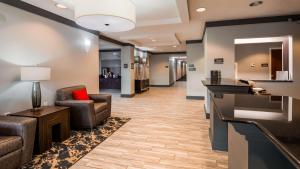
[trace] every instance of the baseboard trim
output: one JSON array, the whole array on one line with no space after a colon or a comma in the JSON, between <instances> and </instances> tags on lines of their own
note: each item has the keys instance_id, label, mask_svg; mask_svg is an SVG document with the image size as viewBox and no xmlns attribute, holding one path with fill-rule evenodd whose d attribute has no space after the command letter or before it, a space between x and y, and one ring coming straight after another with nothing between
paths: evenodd
<instances>
[{"instance_id":1,"label":"baseboard trim","mask_svg":"<svg viewBox=\"0 0 300 169\"><path fill-rule=\"evenodd\" d=\"M121 94L121 97L126 98L132 98L136 95L134 94Z\"/></svg>"},{"instance_id":2,"label":"baseboard trim","mask_svg":"<svg viewBox=\"0 0 300 169\"><path fill-rule=\"evenodd\" d=\"M186 99L193 100L205 100L205 97L203 96L186 96Z\"/></svg>"},{"instance_id":3,"label":"baseboard trim","mask_svg":"<svg viewBox=\"0 0 300 169\"><path fill-rule=\"evenodd\" d=\"M173 85L150 85L150 87L171 87Z\"/></svg>"}]
</instances>

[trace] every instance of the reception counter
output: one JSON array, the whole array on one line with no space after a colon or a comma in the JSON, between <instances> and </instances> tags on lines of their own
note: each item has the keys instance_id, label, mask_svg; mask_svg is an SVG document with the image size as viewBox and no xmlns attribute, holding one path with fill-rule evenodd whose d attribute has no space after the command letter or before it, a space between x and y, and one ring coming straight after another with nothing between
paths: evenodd
<instances>
[{"instance_id":1,"label":"reception counter","mask_svg":"<svg viewBox=\"0 0 300 169\"><path fill-rule=\"evenodd\" d=\"M100 88L103 89L121 89L121 78L100 78Z\"/></svg>"},{"instance_id":2,"label":"reception counter","mask_svg":"<svg viewBox=\"0 0 300 169\"><path fill-rule=\"evenodd\" d=\"M203 79L202 84L207 87L207 96L205 102L205 114L208 119L210 115L210 108L209 103L210 105L210 94L211 92L216 93L248 93L250 89L250 86L244 83L242 83L236 80L230 79L212 79L208 78L204 80Z\"/></svg>"},{"instance_id":3,"label":"reception counter","mask_svg":"<svg viewBox=\"0 0 300 169\"><path fill-rule=\"evenodd\" d=\"M240 94L217 94L212 96L212 107L218 118L228 125L228 129L218 128L215 130L222 130L223 136L228 135L229 169L289 169L300 168L300 100L285 96L269 96Z\"/></svg>"},{"instance_id":4,"label":"reception counter","mask_svg":"<svg viewBox=\"0 0 300 169\"><path fill-rule=\"evenodd\" d=\"M213 108L211 104L212 102L212 97L218 97L218 93L244 93L248 94L250 89L250 86L248 85L235 80L229 79L207 79L202 81L203 85L207 87L207 94L205 100L205 114L206 118L210 118L210 125L209 134L211 141L213 150L226 151L228 150L227 134L223 131L227 131L227 123L224 122L218 118L216 113L214 113L214 106Z\"/></svg>"}]
</instances>

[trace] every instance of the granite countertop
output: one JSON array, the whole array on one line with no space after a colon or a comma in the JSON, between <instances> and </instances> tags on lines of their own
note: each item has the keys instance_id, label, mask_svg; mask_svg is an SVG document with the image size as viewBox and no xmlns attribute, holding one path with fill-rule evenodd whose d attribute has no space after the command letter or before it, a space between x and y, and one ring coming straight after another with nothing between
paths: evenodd
<instances>
[{"instance_id":1,"label":"granite countertop","mask_svg":"<svg viewBox=\"0 0 300 169\"><path fill-rule=\"evenodd\" d=\"M226 94L218 94L213 97L213 100L216 105L217 111L220 118L224 121L231 122L235 122L250 123L256 125L277 148L296 166L300 167L300 100L293 98L285 96L268 96L260 95Z\"/></svg>"},{"instance_id":2,"label":"granite countertop","mask_svg":"<svg viewBox=\"0 0 300 169\"><path fill-rule=\"evenodd\" d=\"M202 80L203 85L206 86L234 86L249 87L249 85L244 83L241 83L240 81L232 79L212 79L208 78L204 80Z\"/></svg>"}]
</instances>

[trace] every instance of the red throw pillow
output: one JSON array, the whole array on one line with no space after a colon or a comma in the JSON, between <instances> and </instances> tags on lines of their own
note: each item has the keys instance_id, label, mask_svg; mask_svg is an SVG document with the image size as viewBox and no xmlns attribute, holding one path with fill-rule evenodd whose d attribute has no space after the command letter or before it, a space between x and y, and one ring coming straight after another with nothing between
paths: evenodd
<instances>
[{"instance_id":1,"label":"red throw pillow","mask_svg":"<svg viewBox=\"0 0 300 169\"><path fill-rule=\"evenodd\" d=\"M84 89L74 90L72 93L73 99L76 100L89 100L89 99L86 88L82 88Z\"/></svg>"}]
</instances>

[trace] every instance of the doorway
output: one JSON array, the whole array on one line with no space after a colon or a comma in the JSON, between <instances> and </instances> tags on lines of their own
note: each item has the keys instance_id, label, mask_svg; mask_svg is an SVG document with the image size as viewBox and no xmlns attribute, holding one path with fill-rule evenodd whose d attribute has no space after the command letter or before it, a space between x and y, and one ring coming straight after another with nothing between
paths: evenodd
<instances>
[{"instance_id":1,"label":"doorway","mask_svg":"<svg viewBox=\"0 0 300 169\"><path fill-rule=\"evenodd\" d=\"M270 75L272 80L276 80L277 78L276 72L283 69L282 64L283 64L282 59L282 49L280 48L271 48L270 51L270 62L271 62L270 66L271 72L270 70Z\"/></svg>"},{"instance_id":2,"label":"doorway","mask_svg":"<svg viewBox=\"0 0 300 169\"><path fill-rule=\"evenodd\" d=\"M99 63L100 61L99 70L99 81L100 93L120 94L121 92L121 46L102 40L100 40Z\"/></svg>"}]
</instances>

